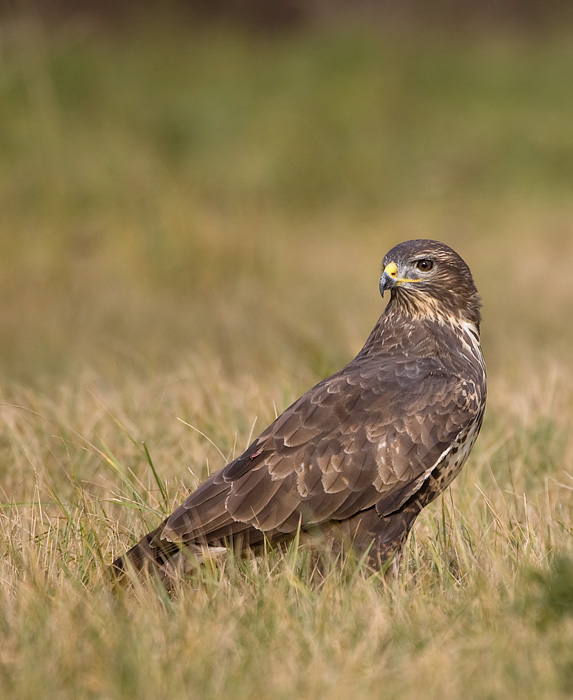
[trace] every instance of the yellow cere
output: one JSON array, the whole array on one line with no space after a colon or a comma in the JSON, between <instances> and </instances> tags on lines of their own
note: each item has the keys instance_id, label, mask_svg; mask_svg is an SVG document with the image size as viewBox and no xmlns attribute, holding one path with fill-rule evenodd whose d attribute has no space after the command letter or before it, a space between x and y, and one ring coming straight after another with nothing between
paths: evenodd
<instances>
[{"instance_id":1,"label":"yellow cere","mask_svg":"<svg viewBox=\"0 0 573 700\"><path fill-rule=\"evenodd\" d=\"M388 274L392 278L396 279L398 270L397 266L394 262L390 262L392 263L387 264L384 270L384 273Z\"/></svg>"},{"instance_id":2,"label":"yellow cere","mask_svg":"<svg viewBox=\"0 0 573 700\"><path fill-rule=\"evenodd\" d=\"M397 285L411 282L413 283L422 281L421 277L417 279L401 278L397 279L398 270L397 265L393 262L388 263L384 269L384 273L388 274L391 277L395 280Z\"/></svg>"}]
</instances>

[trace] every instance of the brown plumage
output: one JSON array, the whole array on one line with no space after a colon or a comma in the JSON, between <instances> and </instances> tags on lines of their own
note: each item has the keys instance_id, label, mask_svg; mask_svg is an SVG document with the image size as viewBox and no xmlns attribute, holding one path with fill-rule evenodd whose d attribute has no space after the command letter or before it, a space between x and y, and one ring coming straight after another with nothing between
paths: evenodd
<instances>
[{"instance_id":1,"label":"brown plumage","mask_svg":"<svg viewBox=\"0 0 573 700\"><path fill-rule=\"evenodd\" d=\"M350 542L377 569L393 557L396 563L417 513L447 487L461 469L481 428L486 396L486 374L479 341L480 301L468 266L451 248L433 240L413 240L397 245L384 258L380 291L391 290L391 299L361 351L345 368L314 386L280 415L240 456L208 478L164 522L112 565L119 578L127 569L158 574L163 580L229 545L239 551L292 537L298 531L322 531L328 539L341 544Z\"/></svg>"}]
</instances>

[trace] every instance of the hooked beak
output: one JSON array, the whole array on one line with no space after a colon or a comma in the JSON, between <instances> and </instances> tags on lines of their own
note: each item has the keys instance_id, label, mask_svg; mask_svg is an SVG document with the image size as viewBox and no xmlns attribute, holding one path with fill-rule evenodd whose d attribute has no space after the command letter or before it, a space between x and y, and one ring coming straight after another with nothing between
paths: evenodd
<instances>
[{"instance_id":1,"label":"hooked beak","mask_svg":"<svg viewBox=\"0 0 573 700\"><path fill-rule=\"evenodd\" d=\"M386 290L391 289L395 287L397 283L397 277L398 271L397 267L395 263L389 263L385 268L379 282L379 287L382 298Z\"/></svg>"},{"instance_id":2,"label":"hooked beak","mask_svg":"<svg viewBox=\"0 0 573 700\"><path fill-rule=\"evenodd\" d=\"M422 278L415 279L403 277L401 278L398 277L398 268L395 262L390 262L385 267L379 283L379 287L382 297L384 296L384 292L388 289L392 289L398 286L409 283L417 283L422 281Z\"/></svg>"}]
</instances>

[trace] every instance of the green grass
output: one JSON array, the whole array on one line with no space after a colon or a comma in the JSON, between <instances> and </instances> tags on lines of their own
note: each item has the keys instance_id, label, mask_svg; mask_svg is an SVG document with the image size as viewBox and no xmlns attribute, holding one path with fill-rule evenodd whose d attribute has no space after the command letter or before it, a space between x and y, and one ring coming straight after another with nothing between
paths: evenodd
<instances>
[{"instance_id":1,"label":"green grass","mask_svg":"<svg viewBox=\"0 0 573 700\"><path fill-rule=\"evenodd\" d=\"M105 35L85 23L54 33L24 19L4 24L0 41L0 354L0 550L0 697L134 697L411 698L568 698L573 690L573 597L573 385L572 377L573 113L571 36L448 36L341 28L266 38L231 30L158 24ZM239 451L303 390L353 357L381 311L377 280L383 253L402 239L428 236L451 243L470 263L484 301L483 341L489 372L489 401L484 428L465 470L445 496L422 513L410 538L400 578L390 582L370 575L350 560L318 567L305 546L207 566L179 585L171 598L150 586L115 596L107 585L106 566L206 476Z\"/></svg>"}]
</instances>

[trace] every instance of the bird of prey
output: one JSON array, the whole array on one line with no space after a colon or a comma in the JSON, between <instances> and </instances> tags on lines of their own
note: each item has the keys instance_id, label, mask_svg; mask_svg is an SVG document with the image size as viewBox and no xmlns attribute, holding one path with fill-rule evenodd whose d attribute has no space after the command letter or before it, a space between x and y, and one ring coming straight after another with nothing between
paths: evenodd
<instances>
[{"instance_id":1,"label":"bird of prey","mask_svg":"<svg viewBox=\"0 0 573 700\"><path fill-rule=\"evenodd\" d=\"M292 538L299 532L320 532L340 547L348 543L374 568L398 564L407 536L419 512L451 483L465 462L480 430L486 401L486 372L480 344L480 301L468 264L452 249L441 242L419 239L400 243L385 255L379 286L382 296L389 290L391 298L362 349L348 365L308 390L251 443L244 453L205 480L171 515L111 566L116 579L130 571L140 575L156 575L163 581L228 547L240 552Z\"/></svg>"}]
</instances>

